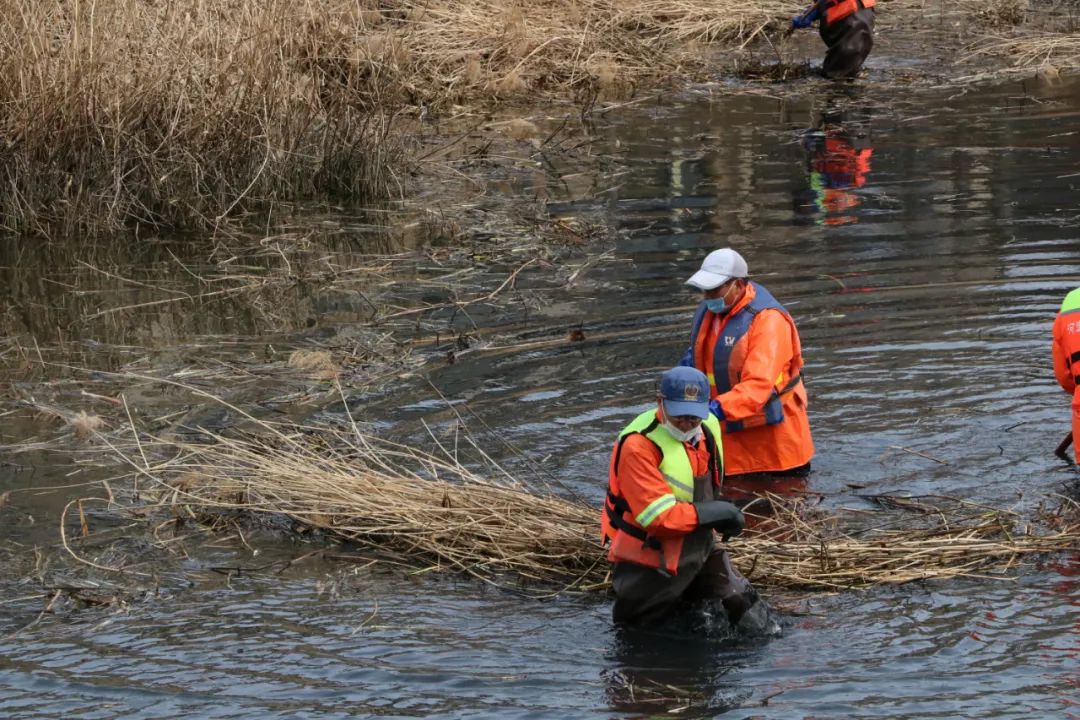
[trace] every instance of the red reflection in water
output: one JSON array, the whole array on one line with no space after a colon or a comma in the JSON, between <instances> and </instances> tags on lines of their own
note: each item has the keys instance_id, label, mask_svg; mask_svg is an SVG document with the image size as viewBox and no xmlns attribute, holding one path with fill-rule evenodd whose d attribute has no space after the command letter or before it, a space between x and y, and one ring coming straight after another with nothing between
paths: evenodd
<instances>
[{"instance_id":1,"label":"red reflection in water","mask_svg":"<svg viewBox=\"0 0 1080 720\"><path fill-rule=\"evenodd\" d=\"M1072 578L1080 577L1080 552L1072 552L1057 560L1046 564L1047 568L1060 574L1063 579L1050 587L1051 592L1066 599L1069 606L1080 608L1080 581ZM1055 646L1041 646L1046 650L1074 661L1070 664L1074 668L1080 667L1080 612L1075 612L1072 632L1063 647ZM1062 679L1068 686L1080 689L1080 670L1075 669L1066 673ZM1071 698L1061 697L1061 704L1066 707L1074 707L1079 704ZM1078 714L1065 710L1065 718L1080 718Z\"/></svg>"}]
</instances>

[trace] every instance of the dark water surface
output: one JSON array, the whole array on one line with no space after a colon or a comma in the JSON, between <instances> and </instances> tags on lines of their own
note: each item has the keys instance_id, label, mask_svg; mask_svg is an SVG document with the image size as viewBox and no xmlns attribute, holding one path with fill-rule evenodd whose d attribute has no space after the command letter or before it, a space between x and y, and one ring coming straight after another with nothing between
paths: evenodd
<instances>
[{"instance_id":1,"label":"dark water surface","mask_svg":"<svg viewBox=\"0 0 1080 720\"><path fill-rule=\"evenodd\" d=\"M563 218L604 216L619 229L613 262L588 267L533 309L534 340L549 340L581 324L584 343L477 341L429 379L468 416L478 441L513 474L546 476L599 504L611 440L628 419L648 405L655 376L681 354L694 297L681 286L706 252L734 240L756 277L792 310L803 337L816 455L810 486L834 506L860 506L859 493L946 494L1026 512L1073 476L1051 452L1068 428L1068 400L1052 380L1049 328L1061 299L1080 279L1080 84L1041 86L1012 82L979 89L809 86L803 98L688 94L675 101L624 109L597 122L599 167L585 188L570 180L521 181L523 200L542 195ZM190 561L192 584L134 604L125 613L93 609L49 619L19 634L0 636L0 717L101 718L123 717L318 718L375 717L623 718L646 717L827 718L1060 718L1080 716L1077 556L1055 557L1012 580L931 583L811 598L809 615L786 617L784 636L765 642L728 642L692 634L620 633L611 627L607 600L569 597L538 602L451 578L300 563L280 575L241 575L226 581L209 567L265 563L238 544L223 544ZM16 575L19 552L53 533L60 500L19 493L0 514L1 561ZM426 384L414 379L360 404L365 418L449 428L456 418ZM0 466L0 490L61 484L67 470L21 455L17 465ZM264 553L289 558L312 548L280 541ZM28 525L31 514L55 519ZM530 301L526 283L516 297Z\"/></svg>"}]
</instances>

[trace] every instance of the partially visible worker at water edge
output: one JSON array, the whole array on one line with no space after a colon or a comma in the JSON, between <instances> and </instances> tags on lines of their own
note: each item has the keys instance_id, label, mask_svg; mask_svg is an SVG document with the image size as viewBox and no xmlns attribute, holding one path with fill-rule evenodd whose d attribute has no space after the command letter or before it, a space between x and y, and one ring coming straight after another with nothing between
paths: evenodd
<instances>
[{"instance_id":1,"label":"partially visible worker at water edge","mask_svg":"<svg viewBox=\"0 0 1080 720\"><path fill-rule=\"evenodd\" d=\"M719 601L733 626L758 599L753 587L731 565L726 552L716 546L716 531L727 537L740 534L745 524L742 512L732 504L718 499L724 468L720 426L709 410L708 378L694 368L676 367L664 373L659 382L656 407L639 415L620 434L611 453L607 499L601 514L602 540L610 543L608 559L614 563L613 584L616 597L612 616L617 623L650 624L672 617L678 608L700 601Z\"/></svg>"},{"instance_id":2,"label":"partially visible worker at water edge","mask_svg":"<svg viewBox=\"0 0 1080 720\"><path fill-rule=\"evenodd\" d=\"M875 13L875 0L815 0L814 4L791 20L791 30L810 27L815 21L819 21L819 33L827 48L822 70L823 74L830 79L841 79L854 78L860 71L873 46Z\"/></svg>"},{"instance_id":3,"label":"partially visible worker at water edge","mask_svg":"<svg viewBox=\"0 0 1080 720\"><path fill-rule=\"evenodd\" d=\"M1080 287L1067 294L1061 306L1052 329L1053 341L1052 352L1055 376L1060 386L1071 395L1073 453L1080 464Z\"/></svg>"},{"instance_id":4,"label":"partially visible worker at water edge","mask_svg":"<svg viewBox=\"0 0 1080 720\"><path fill-rule=\"evenodd\" d=\"M800 338L791 315L764 286L749 279L747 262L732 248L724 248L709 253L698 271L685 282L703 292L703 298L693 317L690 344L679 364L697 368L708 376L712 413L722 422L727 480L738 487L739 479L766 479L808 475L814 450L807 411L808 402L802 375L803 359Z\"/></svg>"}]
</instances>

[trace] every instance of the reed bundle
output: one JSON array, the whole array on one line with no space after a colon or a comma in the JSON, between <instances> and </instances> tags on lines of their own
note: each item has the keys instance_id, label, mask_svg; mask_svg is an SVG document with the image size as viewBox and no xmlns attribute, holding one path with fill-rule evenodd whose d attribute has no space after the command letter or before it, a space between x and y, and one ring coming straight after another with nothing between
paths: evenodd
<instances>
[{"instance_id":1,"label":"reed bundle","mask_svg":"<svg viewBox=\"0 0 1080 720\"><path fill-rule=\"evenodd\" d=\"M1015 513L946 497L912 499L883 497L877 499L894 512L839 511L831 515L803 507L803 501L771 497L772 506L778 509L733 548L742 570L763 585L795 589L840 590L924 580L964 577L1005 577L1032 556L1080 547L1080 520L1076 504L1063 497L1065 510L1040 511L1041 533Z\"/></svg>"},{"instance_id":2,"label":"reed bundle","mask_svg":"<svg viewBox=\"0 0 1080 720\"><path fill-rule=\"evenodd\" d=\"M325 430L314 436L308 428L279 429L271 443L257 438L235 439L213 434L208 445L158 440L124 456L137 468L137 482L154 481L160 503L195 516L231 511L282 515L338 539L398 554L412 562L463 571L488 580L509 573L527 580L566 582L587 577L601 569L595 510L585 504L560 499L553 494L536 494L508 477L496 482L476 475L445 453L430 456L407 445L364 435ZM172 451L173 459L152 465L141 462L142 454L155 447Z\"/></svg>"},{"instance_id":3,"label":"reed bundle","mask_svg":"<svg viewBox=\"0 0 1080 720\"><path fill-rule=\"evenodd\" d=\"M584 592L608 587L608 565L598 539L598 509L587 502L560 497L550 488L534 489L507 476L492 480L470 471L432 435L406 443L379 439L361 431L272 426L273 437L212 435L205 445L158 439L121 452L144 487L151 481L160 504L178 515L206 520L233 513L282 515L331 537L395 555L416 566L463 571L494 584L529 580ZM1075 514L1046 514L1053 528L1037 534L1032 527L1022 529L1015 513L954 501L934 503L894 500L893 512L829 513L807 508L805 501L772 497L774 512L729 545L736 564L760 588L775 590L834 590L1013 571L1032 555L1078 547L1080 520ZM169 459L151 463L152 450L167 451ZM417 449L420 444L433 446L433 454Z\"/></svg>"}]
</instances>

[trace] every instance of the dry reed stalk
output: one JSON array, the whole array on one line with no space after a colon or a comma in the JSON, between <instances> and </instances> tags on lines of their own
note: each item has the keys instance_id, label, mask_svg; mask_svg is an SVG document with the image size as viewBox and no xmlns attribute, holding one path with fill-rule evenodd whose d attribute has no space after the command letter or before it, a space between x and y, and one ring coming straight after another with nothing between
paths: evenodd
<instances>
[{"instance_id":1,"label":"dry reed stalk","mask_svg":"<svg viewBox=\"0 0 1080 720\"><path fill-rule=\"evenodd\" d=\"M331 353L324 351L295 350L291 353L287 361L288 367L305 371L314 379L332 379L338 376L341 371L340 366L334 362Z\"/></svg>"},{"instance_id":2,"label":"dry reed stalk","mask_svg":"<svg viewBox=\"0 0 1080 720\"><path fill-rule=\"evenodd\" d=\"M508 577L585 591L608 587L608 566L598 540L598 508L530 488L508 477L493 481L466 468L433 437L407 444L371 437L354 426L351 431L263 424L272 437L213 437L205 446L165 440L142 441L138 452L116 449L135 469L140 482L153 481L159 504L188 515L211 516L222 511L282 515L342 540L407 557L418 564L469 573L488 582L504 585ZM778 512L729 545L737 565L756 585L767 590L834 590L1013 571L1024 557L1078 547L1080 521L1059 519L1057 529L1040 534L1016 530L1017 518L1010 513L957 502L908 516L908 528L841 531L841 518L807 509L804 503L772 496L770 500ZM166 460L143 461L152 449ZM433 446L431 454L417 448L420 444Z\"/></svg>"}]
</instances>

